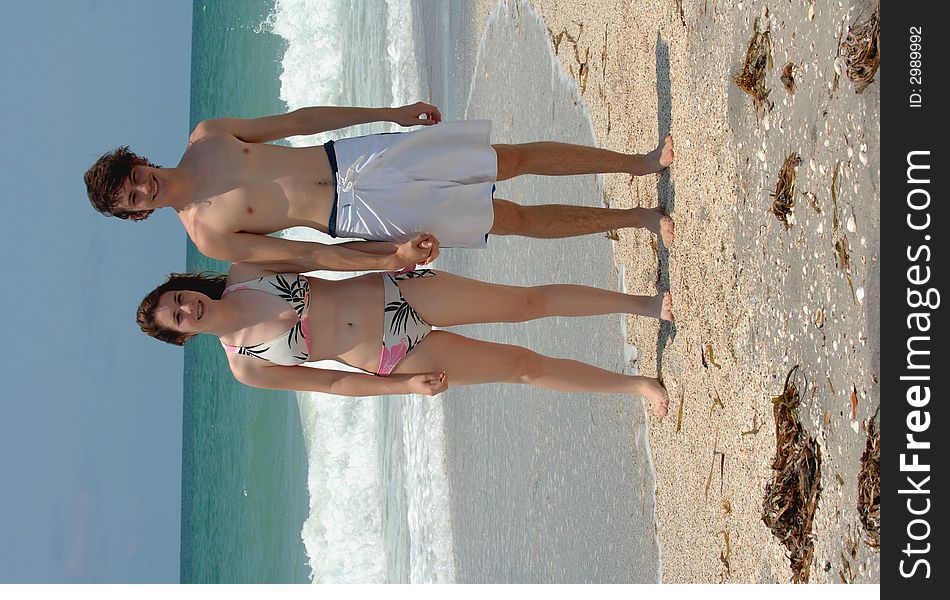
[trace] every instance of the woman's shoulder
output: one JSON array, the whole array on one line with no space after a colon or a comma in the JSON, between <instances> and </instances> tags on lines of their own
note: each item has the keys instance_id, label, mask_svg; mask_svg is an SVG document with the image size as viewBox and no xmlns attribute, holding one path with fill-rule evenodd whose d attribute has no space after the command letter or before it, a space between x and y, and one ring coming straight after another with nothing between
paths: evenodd
<instances>
[{"instance_id":1,"label":"woman's shoulder","mask_svg":"<svg viewBox=\"0 0 950 600\"><path fill-rule=\"evenodd\" d=\"M227 275L227 285L231 285L267 276L274 274L274 271L267 269L261 267L263 266L250 263L246 263L236 262L231 265Z\"/></svg>"},{"instance_id":2,"label":"woman's shoulder","mask_svg":"<svg viewBox=\"0 0 950 600\"><path fill-rule=\"evenodd\" d=\"M227 285L231 285L260 278L278 274L287 275L297 275L296 271L292 273L284 269L276 268L277 266L248 263L236 262L231 265L227 275Z\"/></svg>"}]
</instances>

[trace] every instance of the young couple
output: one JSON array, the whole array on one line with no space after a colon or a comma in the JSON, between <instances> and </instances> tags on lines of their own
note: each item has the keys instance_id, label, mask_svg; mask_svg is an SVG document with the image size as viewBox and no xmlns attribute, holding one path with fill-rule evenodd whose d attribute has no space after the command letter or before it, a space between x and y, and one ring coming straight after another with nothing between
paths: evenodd
<instances>
[{"instance_id":1,"label":"young couple","mask_svg":"<svg viewBox=\"0 0 950 600\"><path fill-rule=\"evenodd\" d=\"M491 322L518 322L550 316L578 316L625 313L672 320L671 295L638 296L574 285L550 285L525 288L485 283L434 270L414 268L434 261L441 246L484 248L489 234L555 238L589 234L627 227L645 227L672 246L674 222L659 209L612 209L559 205L525 206L494 196L495 182L526 174L561 175L618 172L643 175L666 169L673 161L673 139L668 135L652 153L632 155L554 142L491 146L489 121L442 123L438 108L424 103L389 109L314 107L256 119L216 119L199 122L177 167L159 168L124 147L103 156L84 174L89 198L98 211L125 219L142 221L158 208L174 208L195 246L209 257L233 262L226 277L176 273L142 300L136 319L145 333L179 346L199 332L218 336L237 379L250 386L359 396L414 393L434 395L452 386L495 382L526 383L556 390L639 394L647 398L658 415L666 414L668 398L657 378L616 374L581 362L543 356L521 347L478 341L432 327ZM425 125L417 131L336 140L321 146L294 148L266 143L296 135L309 135L374 121L390 121L405 127ZM277 238L265 235L295 226L311 227L333 236L367 240L330 245ZM364 370L366 374L300 367L304 362L334 359ZM300 275L313 270L383 271L334 281Z\"/></svg>"}]
</instances>

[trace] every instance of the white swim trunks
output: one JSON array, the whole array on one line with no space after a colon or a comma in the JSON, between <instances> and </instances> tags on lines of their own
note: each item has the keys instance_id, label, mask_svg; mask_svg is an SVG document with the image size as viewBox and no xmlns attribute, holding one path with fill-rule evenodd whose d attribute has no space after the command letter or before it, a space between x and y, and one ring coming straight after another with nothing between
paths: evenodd
<instances>
[{"instance_id":1,"label":"white swim trunks","mask_svg":"<svg viewBox=\"0 0 950 600\"><path fill-rule=\"evenodd\" d=\"M486 246L487 235L493 224L492 195L497 174L497 157L489 142L491 121L478 120L437 124L412 132L373 135L339 140L325 145L336 179L336 192L329 222L330 235L381 241L406 241L423 232L433 232L442 247L482 248Z\"/></svg>"}]
</instances>

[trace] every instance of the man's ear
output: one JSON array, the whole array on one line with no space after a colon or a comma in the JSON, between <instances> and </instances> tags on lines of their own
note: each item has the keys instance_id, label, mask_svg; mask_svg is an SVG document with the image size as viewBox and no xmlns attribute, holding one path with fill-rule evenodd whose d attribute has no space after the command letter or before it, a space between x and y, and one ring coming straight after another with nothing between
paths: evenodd
<instances>
[{"instance_id":1,"label":"man's ear","mask_svg":"<svg viewBox=\"0 0 950 600\"><path fill-rule=\"evenodd\" d=\"M141 221L147 219L151 214L154 210L149 210L145 211L137 211L129 214L129 219L133 221Z\"/></svg>"}]
</instances>

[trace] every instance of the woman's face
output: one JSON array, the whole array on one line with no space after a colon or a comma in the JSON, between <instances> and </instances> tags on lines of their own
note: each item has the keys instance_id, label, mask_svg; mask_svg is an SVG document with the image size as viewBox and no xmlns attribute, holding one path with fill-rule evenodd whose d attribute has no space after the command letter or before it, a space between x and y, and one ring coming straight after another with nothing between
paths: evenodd
<instances>
[{"instance_id":1,"label":"woman's face","mask_svg":"<svg viewBox=\"0 0 950 600\"><path fill-rule=\"evenodd\" d=\"M154 314L155 323L160 326L176 332L192 335L204 332L208 329L213 309L214 300L199 292L187 290L169 291L161 295Z\"/></svg>"}]
</instances>

